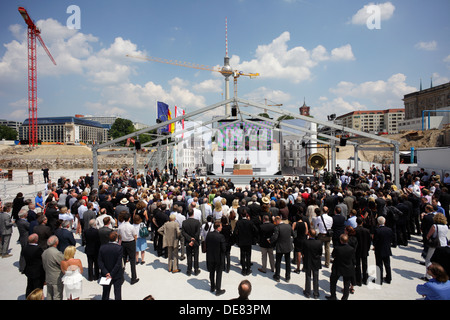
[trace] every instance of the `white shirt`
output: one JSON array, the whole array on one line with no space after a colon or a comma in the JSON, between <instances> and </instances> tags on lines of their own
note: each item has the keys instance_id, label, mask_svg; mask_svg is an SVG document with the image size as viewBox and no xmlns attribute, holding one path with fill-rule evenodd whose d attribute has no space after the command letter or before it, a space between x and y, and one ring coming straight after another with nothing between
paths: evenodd
<instances>
[{"instance_id":1,"label":"white shirt","mask_svg":"<svg viewBox=\"0 0 450 320\"><path fill-rule=\"evenodd\" d=\"M206 239L207 234L212 231L214 231L214 227L212 222L207 222L201 226L200 234L202 239ZM205 227L206 225L206 229L205 231Z\"/></svg>"},{"instance_id":2,"label":"white shirt","mask_svg":"<svg viewBox=\"0 0 450 320\"><path fill-rule=\"evenodd\" d=\"M186 219L186 218L183 214L177 213L176 214L176 221L178 222L180 229L182 226L183 221L187 220Z\"/></svg>"},{"instance_id":3,"label":"white shirt","mask_svg":"<svg viewBox=\"0 0 450 320\"><path fill-rule=\"evenodd\" d=\"M78 210L79 218L82 219L83 219L83 213L88 210L87 207L88 206L82 205L78 208Z\"/></svg>"},{"instance_id":4,"label":"white shirt","mask_svg":"<svg viewBox=\"0 0 450 320\"><path fill-rule=\"evenodd\" d=\"M119 226L118 231L118 233L121 238L122 241L131 241L135 240L135 237L137 237L137 232L135 228L127 221L128 222L124 222Z\"/></svg>"},{"instance_id":5,"label":"white shirt","mask_svg":"<svg viewBox=\"0 0 450 320\"><path fill-rule=\"evenodd\" d=\"M224 211L218 211L214 210L213 212L213 216L214 220L220 220L222 218L223 212Z\"/></svg>"},{"instance_id":6,"label":"white shirt","mask_svg":"<svg viewBox=\"0 0 450 320\"><path fill-rule=\"evenodd\" d=\"M329 231L331 229L333 224L333 219L327 214L325 213L320 216L317 216L315 220L314 225L315 229L319 231L318 232L322 234L326 234L326 230L323 224L321 216L325 222L326 227Z\"/></svg>"},{"instance_id":7,"label":"white shirt","mask_svg":"<svg viewBox=\"0 0 450 320\"><path fill-rule=\"evenodd\" d=\"M201 222L202 220L202 214L201 210L200 210L196 208L193 209L194 213L194 218Z\"/></svg>"},{"instance_id":8,"label":"white shirt","mask_svg":"<svg viewBox=\"0 0 450 320\"><path fill-rule=\"evenodd\" d=\"M59 214L59 219L62 220L72 220L72 221L74 220L74 216L70 213L66 213L64 214Z\"/></svg>"},{"instance_id":9,"label":"white shirt","mask_svg":"<svg viewBox=\"0 0 450 320\"><path fill-rule=\"evenodd\" d=\"M109 217L111 222L110 223L110 228L114 228L112 227L115 226L115 221L113 217L109 215L105 214L102 214L96 218L96 222L97 228L98 229L104 226L104 224L103 220L105 217Z\"/></svg>"},{"instance_id":10,"label":"white shirt","mask_svg":"<svg viewBox=\"0 0 450 320\"><path fill-rule=\"evenodd\" d=\"M447 246L447 234L449 229L448 228L446 225L439 224L435 224L434 227L435 227L435 231L433 235L433 237L435 237L439 235L439 238L441 246L443 247Z\"/></svg>"}]
</instances>

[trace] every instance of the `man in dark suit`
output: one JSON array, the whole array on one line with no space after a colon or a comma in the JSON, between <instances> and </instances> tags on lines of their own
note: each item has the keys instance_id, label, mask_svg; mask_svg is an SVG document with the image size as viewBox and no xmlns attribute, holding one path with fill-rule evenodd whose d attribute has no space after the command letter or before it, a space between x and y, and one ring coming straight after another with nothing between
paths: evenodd
<instances>
[{"instance_id":1,"label":"man in dark suit","mask_svg":"<svg viewBox=\"0 0 450 320\"><path fill-rule=\"evenodd\" d=\"M290 225L282 222L282 218L279 216L275 216L275 224L276 226L273 234L270 240L270 243L275 246L276 256L275 266L276 270L273 276L274 280L278 282L280 281L280 274L281 262L283 255L285 259L286 268L285 279L288 283L290 279L291 268L290 263L290 253L293 248L293 244L292 240L294 236L294 233Z\"/></svg>"},{"instance_id":2,"label":"man in dark suit","mask_svg":"<svg viewBox=\"0 0 450 320\"><path fill-rule=\"evenodd\" d=\"M52 232L53 233L57 227L56 225L58 220L59 220L59 215L58 206L56 201L51 201L48 206L47 211L46 209L45 214L48 220L47 221L47 226L49 226Z\"/></svg>"},{"instance_id":3,"label":"man in dark suit","mask_svg":"<svg viewBox=\"0 0 450 320\"><path fill-rule=\"evenodd\" d=\"M260 227L259 234L260 235L259 240L259 244L261 252L261 257L262 267L257 270L263 273L266 273L267 265L267 256L269 256L269 261L272 273L274 270L275 264L272 244L269 243L269 241L272 236L274 232L275 226L270 219L269 215L263 215L263 222Z\"/></svg>"},{"instance_id":4,"label":"man in dark suit","mask_svg":"<svg viewBox=\"0 0 450 320\"><path fill-rule=\"evenodd\" d=\"M319 269L321 269L321 258L323 251L322 246L322 242L316 239L316 230L312 228L308 232L308 240L305 241L303 245L303 268L305 272L305 288L303 291L305 297L309 298L311 293L311 275L312 273L313 287L313 295L316 300L319 296Z\"/></svg>"},{"instance_id":5,"label":"man in dark suit","mask_svg":"<svg viewBox=\"0 0 450 320\"><path fill-rule=\"evenodd\" d=\"M257 233L257 229L253 222L250 219L250 215L247 213L242 219L237 221L233 234L236 243L240 249L240 261L242 268L242 275L247 275L251 274L251 256L253 240Z\"/></svg>"},{"instance_id":6,"label":"man in dark suit","mask_svg":"<svg viewBox=\"0 0 450 320\"><path fill-rule=\"evenodd\" d=\"M368 259L370 247L372 239L369 229L362 226L364 221L362 217L358 216L356 220L358 226L355 228L356 236L358 243L355 252L356 265L355 272L355 279L356 285L361 286L363 283L366 284L368 277L367 269L368 267Z\"/></svg>"},{"instance_id":7,"label":"man in dark suit","mask_svg":"<svg viewBox=\"0 0 450 320\"><path fill-rule=\"evenodd\" d=\"M248 206L247 207L247 202L244 198L240 200L240 203L238 208L237 211L239 217L239 221L243 217L248 213L251 211L250 210ZM242 192L242 197L244 197L244 194Z\"/></svg>"},{"instance_id":8,"label":"man in dark suit","mask_svg":"<svg viewBox=\"0 0 450 320\"><path fill-rule=\"evenodd\" d=\"M377 218L378 227L374 230L373 241L374 248L375 252L375 260L377 268L377 279L379 284L382 284L383 282L390 283L392 279L390 261L390 257L392 254L391 250L391 246L393 238L393 232L391 228L385 226L386 219L382 216ZM386 276L387 277L383 278L383 264L386 270Z\"/></svg>"},{"instance_id":9,"label":"man in dark suit","mask_svg":"<svg viewBox=\"0 0 450 320\"><path fill-rule=\"evenodd\" d=\"M156 228L155 230L159 229L161 227L167 222L169 221L169 217L168 216L164 211L159 208L158 208L154 210L153 215L153 222ZM164 258L167 258L167 248L163 248L163 235L157 232L155 232L154 245L157 252L158 257L160 256L164 256Z\"/></svg>"},{"instance_id":10,"label":"man in dark suit","mask_svg":"<svg viewBox=\"0 0 450 320\"><path fill-rule=\"evenodd\" d=\"M185 201L184 202L181 195L177 195L175 199L174 197L173 204L173 205L177 205L177 206L182 208L182 214L186 215L188 216L187 212L188 208Z\"/></svg>"},{"instance_id":11,"label":"man in dark suit","mask_svg":"<svg viewBox=\"0 0 450 320\"><path fill-rule=\"evenodd\" d=\"M6 258L12 256L9 252L10 242L13 231L13 227L14 223L11 219L11 213L12 203L6 203L3 207L3 211L0 211L0 251L2 258Z\"/></svg>"},{"instance_id":12,"label":"man in dark suit","mask_svg":"<svg viewBox=\"0 0 450 320\"><path fill-rule=\"evenodd\" d=\"M98 254L100 247L100 241L99 232L96 228L96 220L92 218L89 222L89 227L84 230L85 241L86 241L85 245L85 249L84 251L87 256L88 266L88 281L98 280L99 278Z\"/></svg>"},{"instance_id":13,"label":"man in dark suit","mask_svg":"<svg viewBox=\"0 0 450 320\"><path fill-rule=\"evenodd\" d=\"M82 240L82 245L83 247L86 243L86 241L84 235L84 231L88 229L90 226L90 220L92 219L96 219L97 216L94 208L94 204L92 202L88 202L86 205L87 209L83 214L83 226L82 231L83 229Z\"/></svg>"},{"instance_id":14,"label":"man in dark suit","mask_svg":"<svg viewBox=\"0 0 450 320\"><path fill-rule=\"evenodd\" d=\"M23 250L27 244L28 243L29 229L30 224L27 220L27 210L21 209L18 215L19 219L16 221L16 225L19 232L19 242L21 246L21 250L19 262L19 270L22 274L23 273L25 268L25 260L23 256Z\"/></svg>"},{"instance_id":15,"label":"man in dark suit","mask_svg":"<svg viewBox=\"0 0 450 320\"><path fill-rule=\"evenodd\" d=\"M45 272L43 266L42 258L43 250L38 244L38 235L34 233L28 237L28 242L27 246L23 250L23 256L25 260L25 266L24 273L27 277L27 284L25 296L26 298L35 288L43 288L45 280Z\"/></svg>"},{"instance_id":16,"label":"man in dark suit","mask_svg":"<svg viewBox=\"0 0 450 320\"><path fill-rule=\"evenodd\" d=\"M110 291L113 284L114 286L114 292L115 300L122 300L121 293L121 288L124 281L124 269L122 264L123 254L123 247L117 243L118 236L117 231L112 231L110 234L110 243L100 246L98 261L99 267L101 271L102 276L112 280L109 285L103 285L102 300L109 300Z\"/></svg>"},{"instance_id":17,"label":"man in dark suit","mask_svg":"<svg viewBox=\"0 0 450 320\"><path fill-rule=\"evenodd\" d=\"M113 230L111 226L111 219L109 216L105 216L103 219L103 221L104 225L98 229L99 237L101 246L102 245L107 244L109 241L109 236L112 230Z\"/></svg>"},{"instance_id":18,"label":"man in dark suit","mask_svg":"<svg viewBox=\"0 0 450 320\"><path fill-rule=\"evenodd\" d=\"M259 202L257 201L258 199L256 194L252 195L252 201L249 205L248 207L250 210L249 212L250 216L250 220L254 223L256 227L259 227L261 223L260 217L261 215L261 206Z\"/></svg>"},{"instance_id":19,"label":"man in dark suit","mask_svg":"<svg viewBox=\"0 0 450 320\"><path fill-rule=\"evenodd\" d=\"M410 219L410 208L404 203L406 199L406 195L401 195L398 199L398 203L395 207L402 213L399 217L398 221L397 222L397 244L400 245L407 246L408 244L409 233L408 232L408 222Z\"/></svg>"},{"instance_id":20,"label":"man in dark suit","mask_svg":"<svg viewBox=\"0 0 450 320\"><path fill-rule=\"evenodd\" d=\"M334 247L339 246L340 244L340 237L345 231L345 223L346 219L342 214L341 207L337 206L336 206L334 211L333 214L330 214L333 220L332 228L333 232L332 241Z\"/></svg>"},{"instance_id":21,"label":"man in dark suit","mask_svg":"<svg viewBox=\"0 0 450 320\"><path fill-rule=\"evenodd\" d=\"M38 217L38 225L33 228L33 233L36 233L38 236L38 245L42 248L40 249L44 250L48 247L47 245L47 241L50 236L54 234L53 233L50 228L47 224L47 217L44 215Z\"/></svg>"},{"instance_id":22,"label":"man in dark suit","mask_svg":"<svg viewBox=\"0 0 450 320\"><path fill-rule=\"evenodd\" d=\"M111 198L111 194L106 194L104 198L99 204L100 209L106 209L106 214L111 215L109 216L114 216L114 206L111 201L112 197Z\"/></svg>"},{"instance_id":23,"label":"man in dark suit","mask_svg":"<svg viewBox=\"0 0 450 320\"><path fill-rule=\"evenodd\" d=\"M450 194L448 188L449 187L444 187L441 189L441 193L439 197L439 201L441 204L442 208L444 208L445 214L446 217L448 222L450 222L449 207L450 209Z\"/></svg>"},{"instance_id":24,"label":"man in dark suit","mask_svg":"<svg viewBox=\"0 0 450 320\"><path fill-rule=\"evenodd\" d=\"M215 291L217 296L225 293L225 289L221 289L222 273L224 268L225 260L226 244L226 240L224 235L219 232L222 230L222 225L220 221L214 221L214 231L209 232L206 238L206 259L207 269L210 274L210 280L211 292Z\"/></svg>"},{"instance_id":25,"label":"man in dark suit","mask_svg":"<svg viewBox=\"0 0 450 320\"><path fill-rule=\"evenodd\" d=\"M194 274L197 275L200 273L199 264L199 252L200 234L201 222L194 218L194 211L191 207L188 211L189 216L182 224L181 232L185 240L186 247L187 261L187 275L191 275L192 271L192 266L194 266Z\"/></svg>"},{"instance_id":26,"label":"man in dark suit","mask_svg":"<svg viewBox=\"0 0 450 320\"><path fill-rule=\"evenodd\" d=\"M450 276L450 246L448 245L444 247L443 246L435 248L435 251L430 260L430 262L434 262L441 265L444 269L448 276L449 274Z\"/></svg>"},{"instance_id":27,"label":"man in dark suit","mask_svg":"<svg viewBox=\"0 0 450 320\"><path fill-rule=\"evenodd\" d=\"M333 261L331 274L330 279L330 296L325 296L329 300L336 300L336 286L338 280L342 275L344 284L344 292L341 300L348 300L350 289L350 283L355 271L353 261L354 252L354 248L348 244L348 237L345 233L340 236L340 245L335 247L334 248L332 253Z\"/></svg>"},{"instance_id":28,"label":"man in dark suit","mask_svg":"<svg viewBox=\"0 0 450 320\"><path fill-rule=\"evenodd\" d=\"M73 234L69 229L70 225L70 221L66 220L64 220L59 228L55 230L55 234L58 238L59 241L57 246L58 250L64 253L64 250L69 246L76 246L76 241Z\"/></svg>"}]
</instances>

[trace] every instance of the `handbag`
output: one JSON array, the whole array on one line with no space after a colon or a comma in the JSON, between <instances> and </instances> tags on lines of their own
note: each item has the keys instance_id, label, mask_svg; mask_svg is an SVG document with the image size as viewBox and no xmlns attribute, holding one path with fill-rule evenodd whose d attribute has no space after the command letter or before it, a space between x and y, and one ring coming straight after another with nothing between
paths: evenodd
<instances>
[{"instance_id":1,"label":"handbag","mask_svg":"<svg viewBox=\"0 0 450 320\"><path fill-rule=\"evenodd\" d=\"M202 241L201 246L202 253L206 253L206 241Z\"/></svg>"},{"instance_id":2,"label":"handbag","mask_svg":"<svg viewBox=\"0 0 450 320\"><path fill-rule=\"evenodd\" d=\"M147 238L149 235L149 231L145 224L141 222L139 232L139 236L142 238Z\"/></svg>"},{"instance_id":3,"label":"handbag","mask_svg":"<svg viewBox=\"0 0 450 320\"><path fill-rule=\"evenodd\" d=\"M436 230L437 234L436 237L430 237L427 241L427 246L432 248L436 248L440 246L439 233L439 229L437 225L435 225Z\"/></svg>"},{"instance_id":4,"label":"handbag","mask_svg":"<svg viewBox=\"0 0 450 320\"><path fill-rule=\"evenodd\" d=\"M325 223L322 215L321 214L321 218L323 222L324 227L326 231L326 234L328 237L332 237L333 235L333 230L328 230Z\"/></svg>"}]
</instances>

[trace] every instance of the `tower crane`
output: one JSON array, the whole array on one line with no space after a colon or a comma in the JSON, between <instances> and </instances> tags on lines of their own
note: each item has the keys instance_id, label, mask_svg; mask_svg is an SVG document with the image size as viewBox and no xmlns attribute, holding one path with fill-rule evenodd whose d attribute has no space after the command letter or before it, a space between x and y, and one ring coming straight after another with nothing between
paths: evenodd
<instances>
[{"instance_id":1,"label":"tower crane","mask_svg":"<svg viewBox=\"0 0 450 320\"><path fill-rule=\"evenodd\" d=\"M226 50L223 67L212 67L205 65L197 64L186 62L161 58L144 56L136 56L126 55L129 57L156 62L185 67L215 72L221 73L225 78L225 100L229 99L229 79L231 75L234 80L234 96L237 97L237 79L241 76L247 76L251 78L257 77L261 74L257 73L247 73L237 70L233 70L229 62L230 58L228 56L228 34L227 17L225 21ZM230 116L230 106L227 103L225 114ZM234 111L237 107L236 105L232 107ZM233 111L231 113L235 113Z\"/></svg>"},{"instance_id":2,"label":"tower crane","mask_svg":"<svg viewBox=\"0 0 450 320\"><path fill-rule=\"evenodd\" d=\"M268 99L267 98L263 99L265 100L265 105L268 106L278 106L280 107L284 105L282 104L267 104ZM264 113L267 113L267 109L264 109Z\"/></svg>"},{"instance_id":3,"label":"tower crane","mask_svg":"<svg viewBox=\"0 0 450 320\"><path fill-rule=\"evenodd\" d=\"M126 55L128 57L144 60L162 63L197 69L215 72L218 72L225 76L232 76L236 79L242 76L247 76L251 78L257 77L261 74L257 73L245 73L241 71L218 67L210 67L210 66L181 61L155 57L144 56Z\"/></svg>"},{"instance_id":4,"label":"tower crane","mask_svg":"<svg viewBox=\"0 0 450 320\"><path fill-rule=\"evenodd\" d=\"M41 36L41 31L35 24L24 7L19 7L18 10L28 27L27 35L28 51L28 100L29 122L28 126L29 128L28 134L29 138L29 145L35 146L37 143L37 70L36 39L38 39L41 45L54 65L56 65L55 61L45 44Z\"/></svg>"}]
</instances>

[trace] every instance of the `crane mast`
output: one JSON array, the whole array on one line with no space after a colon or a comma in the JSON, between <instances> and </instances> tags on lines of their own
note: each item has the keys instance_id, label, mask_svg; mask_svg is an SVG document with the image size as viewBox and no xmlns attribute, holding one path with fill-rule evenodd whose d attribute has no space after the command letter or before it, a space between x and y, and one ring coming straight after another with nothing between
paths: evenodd
<instances>
[{"instance_id":1,"label":"crane mast","mask_svg":"<svg viewBox=\"0 0 450 320\"><path fill-rule=\"evenodd\" d=\"M37 66L36 43L36 38L38 40L55 66L57 64L45 44L41 36L41 32L30 17L25 8L19 6L18 10L28 27L27 32L28 58L28 110L29 116L28 131L29 145L36 146L38 141L37 126Z\"/></svg>"}]
</instances>

